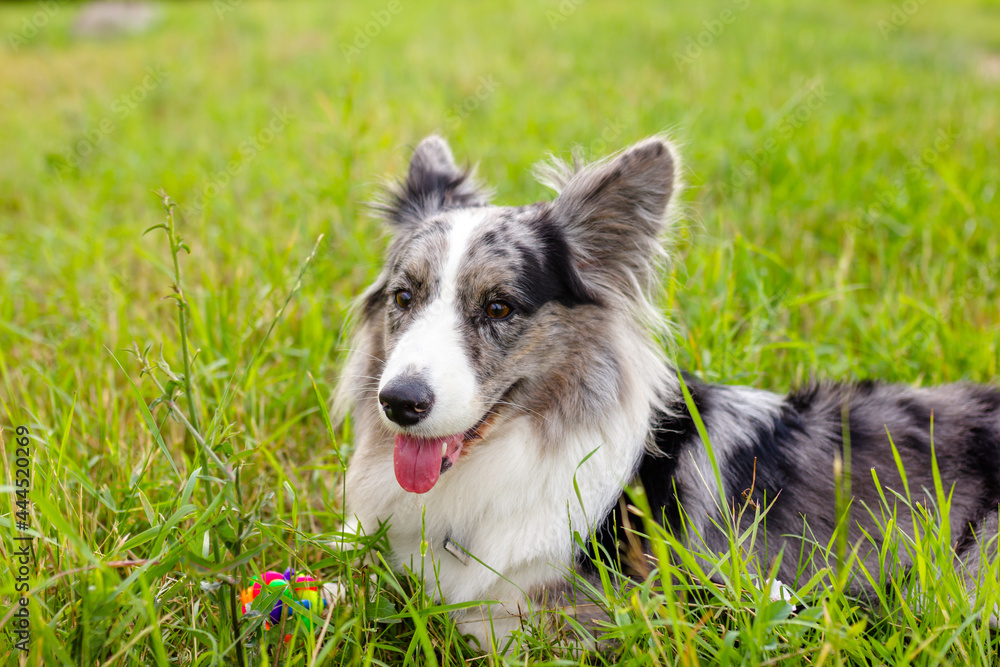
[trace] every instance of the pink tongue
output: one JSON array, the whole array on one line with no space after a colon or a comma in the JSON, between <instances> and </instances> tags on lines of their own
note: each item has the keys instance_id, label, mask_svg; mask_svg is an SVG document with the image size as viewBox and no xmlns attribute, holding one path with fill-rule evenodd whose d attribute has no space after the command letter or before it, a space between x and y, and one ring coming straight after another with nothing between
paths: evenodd
<instances>
[{"instance_id":1,"label":"pink tongue","mask_svg":"<svg viewBox=\"0 0 1000 667\"><path fill-rule=\"evenodd\" d=\"M462 438L462 434L442 438L426 439L403 435L395 435L394 466L395 476L401 487L406 491L420 494L428 492L436 483L440 475L442 464L442 444L449 440L450 450L453 440Z\"/></svg>"}]
</instances>

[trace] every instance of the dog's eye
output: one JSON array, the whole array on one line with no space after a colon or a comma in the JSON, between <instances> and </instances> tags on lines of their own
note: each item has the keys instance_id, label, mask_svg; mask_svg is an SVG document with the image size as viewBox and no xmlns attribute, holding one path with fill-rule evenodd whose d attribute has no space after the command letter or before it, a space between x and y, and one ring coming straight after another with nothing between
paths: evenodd
<instances>
[{"instance_id":1,"label":"dog's eye","mask_svg":"<svg viewBox=\"0 0 1000 667\"><path fill-rule=\"evenodd\" d=\"M406 290L400 290L395 293L394 299L397 306L402 309L408 309L412 300L412 296L410 292Z\"/></svg>"},{"instance_id":2,"label":"dog's eye","mask_svg":"<svg viewBox=\"0 0 1000 667\"><path fill-rule=\"evenodd\" d=\"M506 319L512 312L512 308L507 304L501 301L493 301L488 304L486 308L486 313L489 318L499 320Z\"/></svg>"}]
</instances>

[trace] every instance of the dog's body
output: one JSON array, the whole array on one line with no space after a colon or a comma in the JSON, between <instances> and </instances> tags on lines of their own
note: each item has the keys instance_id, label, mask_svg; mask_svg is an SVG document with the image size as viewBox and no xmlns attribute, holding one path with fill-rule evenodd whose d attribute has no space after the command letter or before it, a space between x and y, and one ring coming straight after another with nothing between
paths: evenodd
<instances>
[{"instance_id":1,"label":"dog's body","mask_svg":"<svg viewBox=\"0 0 1000 667\"><path fill-rule=\"evenodd\" d=\"M429 589L449 603L494 599L501 604L463 612L467 630L483 638L508 635L531 604L566 591L567 572L588 559L579 547L593 531L612 556L619 546L623 487L638 478L654 511L672 530L681 528L681 508L697 531L685 531L689 541L716 553L729 547L722 527L733 507L749 500L767 508L765 536L755 542L764 567L784 548L779 578L794 582L806 517L810 533L824 546L836 526L834 460L842 457L844 433L850 433L853 498L850 539L876 530L866 509L881 505L871 469L885 487L904 493L886 430L899 452L914 497L932 494L931 427L943 485L954 490L950 516L957 556L974 568L982 539L996 535L1000 493L1000 390L969 385L916 389L874 384L817 385L784 397L755 389L704 385L688 377L685 381L716 455L729 508L720 509L716 478L675 370L666 362L654 332L658 318L649 296L658 284L662 244L679 168L674 150L663 138L647 139L608 161L584 167L553 164L542 175L560 194L554 201L516 208L488 206L486 195L455 164L444 141L432 136L417 146L407 180L381 208L394 233L384 269L361 300L359 321L342 387L353 410L356 448L347 476L347 513L353 529L370 533L387 520L392 564L422 573ZM877 572L877 552L861 558Z\"/></svg>"}]
</instances>

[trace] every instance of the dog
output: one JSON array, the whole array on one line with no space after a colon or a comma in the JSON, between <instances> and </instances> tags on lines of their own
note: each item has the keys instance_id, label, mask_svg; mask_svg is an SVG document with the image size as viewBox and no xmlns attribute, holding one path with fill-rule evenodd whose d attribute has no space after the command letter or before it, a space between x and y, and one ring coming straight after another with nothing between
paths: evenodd
<instances>
[{"instance_id":1,"label":"dog","mask_svg":"<svg viewBox=\"0 0 1000 667\"><path fill-rule=\"evenodd\" d=\"M352 411L355 447L346 475L346 530L371 534L387 523L391 566L423 574L427 589L448 603L496 601L456 612L456 621L485 647L509 637L527 610L555 599L574 601L568 571L591 572L597 556L613 562L626 545L630 522L623 488L640 483L655 517L694 547L718 553L730 548L725 526L746 501L766 511L753 554L765 568L783 551L778 579L801 580L796 555L807 537L827 546L837 527L838 466L846 462L845 433L849 434L852 502L847 535L853 545L879 530L872 512L882 498L871 470L886 489L906 494L892 450L895 446L916 502L934 502L932 438L943 488L953 493L949 514L958 564L974 574L984 554L995 553L1000 497L1000 389L969 384L917 389L873 382L816 383L783 396L754 388L711 385L677 373L660 344L666 319L653 304L667 258L664 241L675 216L681 169L677 148L663 136L653 136L595 164L551 162L537 169L540 180L558 193L553 200L517 207L495 206L469 169L459 169L445 140L431 135L415 148L406 178L375 205L391 232L384 267L360 299L338 402ZM858 557L870 573L879 571L879 551L873 546ZM864 577L853 580L851 593L872 594ZM899 507L899 526L911 526L910 507ZM746 530L751 512L734 519ZM703 425L719 474L701 434Z\"/></svg>"}]
</instances>

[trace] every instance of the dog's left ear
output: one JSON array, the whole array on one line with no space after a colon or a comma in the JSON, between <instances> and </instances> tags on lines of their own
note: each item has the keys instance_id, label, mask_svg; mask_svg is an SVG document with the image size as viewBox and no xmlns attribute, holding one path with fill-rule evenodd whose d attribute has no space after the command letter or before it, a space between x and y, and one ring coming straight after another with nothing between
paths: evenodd
<instances>
[{"instance_id":1,"label":"dog's left ear","mask_svg":"<svg viewBox=\"0 0 1000 667\"><path fill-rule=\"evenodd\" d=\"M397 228L409 228L417 225L434 213L454 208L485 205L489 200L488 192L475 183L471 170L457 167L447 142L439 135L431 135L420 142L414 151L406 180L390 190L388 199L377 206L387 221Z\"/></svg>"},{"instance_id":2,"label":"dog's left ear","mask_svg":"<svg viewBox=\"0 0 1000 667\"><path fill-rule=\"evenodd\" d=\"M615 294L626 294L636 297L651 287L658 258L663 254L662 235L666 228L668 207L677 184L678 160L671 144L662 137L653 137L633 145L610 159L575 170L557 166L545 170L540 174L545 182L561 192L552 205L552 212L565 234L573 256L573 263L585 289L598 299Z\"/></svg>"}]
</instances>

